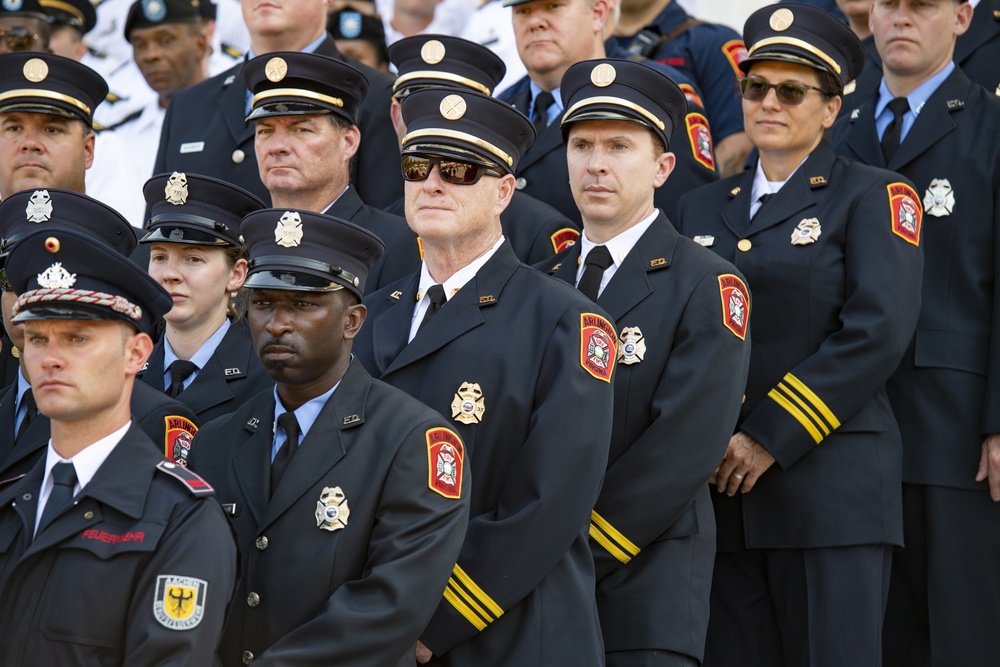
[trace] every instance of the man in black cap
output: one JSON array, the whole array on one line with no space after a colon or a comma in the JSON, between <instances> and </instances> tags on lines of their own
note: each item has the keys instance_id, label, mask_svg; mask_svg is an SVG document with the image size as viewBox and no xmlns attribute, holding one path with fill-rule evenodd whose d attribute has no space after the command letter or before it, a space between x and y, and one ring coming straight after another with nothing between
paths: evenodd
<instances>
[{"instance_id":1,"label":"man in black cap","mask_svg":"<svg viewBox=\"0 0 1000 667\"><path fill-rule=\"evenodd\" d=\"M337 47L344 54L380 71L387 72L390 61L386 46L385 33L382 21L376 16L360 12L352 7L345 7L329 14L328 19L328 31L334 40Z\"/></svg>"},{"instance_id":2,"label":"man in black cap","mask_svg":"<svg viewBox=\"0 0 1000 667\"><path fill-rule=\"evenodd\" d=\"M93 4L88 0L39 0L41 6L48 16L51 35L47 46L53 53L78 61L88 58L89 50L82 37L95 27L97 16Z\"/></svg>"},{"instance_id":3,"label":"man in black cap","mask_svg":"<svg viewBox=\"0 0 1000 667\"><path fill-rule=\"evenodd\" d=\"M464 444L441 416L400 391L372 378L351 354L352 343L367 314L360 302L369 269L384 247L375 235L346 221L302 210L265 209L246 216L241 228L250 248L249 319L256 350L276 386L200 432L192 451L191 466L218 487L218 493L234 524L242 552L241 575L219 654L225 667L250 664L276 666L304 663L349 667L413 665L413 644L433 612L460 548L469 512L469 472Z\"/></svg>"},{"instance_id":4,"label":"man in black cap","mask_svg":"<svg viewBox=\"0 0 1000 667\"><path fill-rule=\"evenodd\" d=\"M1000 180L1000 143L983 138L1000 135L1000 99L974 82L954 63L956 38L968 30L973 12L969 3L957 0L922 3L905 0L874 4L869 18L882 61L882 81L867 99L855 99L852 110L835 127L835 148L847 157L898 172L911 180L923 202L926 238L921 313L914 339L887 387L903 438L903 506L905 550L895 553L884 635L887 664L993 665L1000 650L994 619L1000 617L1000 575L992 564L1000 560L1000 351L1000 246L996 244L1000 218L997 184Z\"/></svg>"},{"instance_id":5,"label":"man in black cap","mask_svg":"<svg viewBox=\"0 0 1000 667\"><path fill-rule=\"evenodd\" d=\"M3 238L0 264L23 237L40 227L56 231L66 229L81 231L97 241L101 241L123 256L128 256L137 245L133 228L119 214L100 202L84 195L56 189L19 192L0 203L0 232ZM19 355L25 344L23 327L12 322L13 308L19 295L6 280L1 286L4 329L11 339L18 363L11 383L0 395L0 481L13 478L29 470L43 454L50 435L49 419L38 411L31 379ZM168 458L177 443L193 436L197 429L195 413L185 405L145 385L137 384L131 395L131 408L134 421L158 447Z\"/></svg>"},{"instance_id":6,"label":"man in black cap","mask_svg":"<svg viewBox=\"0 0 1000 667\"><path fill-rule=\"evenodd\" d=\"M143 179L154 174L153 167L166 108L177 91L203 81L206 75L204 60L209 48L197 0L158 0L154 2L138 0L130 6L124 27L125 38L132 46L134 60L147 84L156 94L155 98L114 126L115 132L131 147L130 155Z\"/></svg>"},{"instance_id":7,"label":"man in black cap","mask_svg":"<svg viewBox=\"0 0 1000 667\"><path fill-rule=\"evenodd\" d=\"M347 220L372 232L388 247L392 247L407 229L405 219L366 205L350 180L351 163L364 142L357 122L358 111L367 95L368 80L359 70L340 60L315 54L295 52L276 52L252 59L242 69L243 82L253 95L248 120L255 128L254 149L260 177L275 207L309 210ZM376 273L382 269L380 259L372 270Z\"/></svg>"},{"instance_id":8,"label":"man in black cap","mask_svg":"<svg viewBox=\"0 0 1000 667\"><path fill-rule=\"evenodd\" d=\"M44 9L38 0L8 0L0 5L0 54L22 51L41 51L46 49L51 35L51 29Z\"/></svg>"},{"instance_id":9,"label":"man in black cap","mask_svg":"<svg viewBox=\"0 0 1000 667\"><path fill-rule=\"evenodd\" d=\"M371 314L354 350L367 369L449 417L469 448L473 478L472 517L461 553L437 611L422 636L417 659L437 665L538 667L600 664L604 656L594 595L593 559L586 541L589 519L604 472L611 435L612 378L619 342L613 325L598 307L577 291L521 264L503 235L500 218L515 189L513 172L535 133L529 120L506 104L478 92L431 87L405 96L401 111L409 133L403 139L402 171L406 182L406 218L423 243L421 270L366 297Z\"/></svg>"},{"instance_id":10,"label":"man in black cap","mask_svg":"<svg viewBox=\"0 0 1000 667\"><path fill-rule=\"evenodd\" d=\"M388 50L399 75L394 85L391 115L400 144L408 131L400 110L400 101L414 91L430 87L444 87L461 91L475 90L489 96L506 72L505 64L488 48L464 39L440 35L418 35L395 42ZM575 223L554 208L521 191L516 191L501 217L503 232L519 259L530 264L543 261L575 242L580 235ZM380 278L379 287L419 269L419 257L414 234L410 242L398 244L397 248L408 253L406 258L392 253ZM403 215L405 201L402 197L387 210Z\"/></svg>"},{"instance_id":11,"label":"man in black cap","mask_svg":"<svg viewBox=\"0 0 1000 667\"><path fill-rule=\"evenodd\" d=\"M236 574L236 545L210 486L196 475L163 459L130 416L130 396L136 374L153 348L150 335L157 320L171 307L169 295L141 270L111 248L69 229L39 228L18 242L5 267L19 297L16 321L26 329L25 365L34 381L38 406L51 420L52 434L44 457L19 480L0 489L0 538L6 546L0 554L0 595L16 612L0 616L0 665L66 665L87 662L128 667L174 664L212 665Z\"/></svg>"},{"instance_id":12,"label":"man in black cap","mask_svg":"<svg viewBox=\"0 0 1000 667\"><path fill-rule=\"evenodd\" d=\"M340 54L326 30L326 2L291 0L278 5L242 0L243 13L251 38L250 58L278 52L298 51L326 56L358 68L369 82L369 93L359 107L356 120L365 142L351 163L351 180L362 200L376 208L388 205L399 197L402 187L395 164L395 141L389 117L392 77ZM253 193L266 202L270 196L262 182L253 157L254 126L246 120L251 108L250 95L241 83L241 64L175 95L165 118L153 173L180 172L199 173L228 181Z\"/></svg>"},{"instance_id":13,"label":"man in black cap","mask_svg":"<svg viewBox=\"0 0 1000 667\"><path fill-rule=\"evenodd\" d=\"M750 358L748 288L733 265L679 234L653 202L654 190L670 175L674 162L668 143L674 127L685 119L685 95L667 76L637 62L593 59L572 66L560 85L567 111L563 120L571 187L585 224L581 241L543 268L587 294L613 317L619 337L619 366L616 372L615 406L609 466L591 520L590 536L597 574L597 597L608 667L640 665L648 667L701 664L707 628L710 588L715 552L715 521L707 482L724 453L737 418ZM733 293L742 296L748 312L740 329L726 319Z\"/></svg>"}]
</instances>

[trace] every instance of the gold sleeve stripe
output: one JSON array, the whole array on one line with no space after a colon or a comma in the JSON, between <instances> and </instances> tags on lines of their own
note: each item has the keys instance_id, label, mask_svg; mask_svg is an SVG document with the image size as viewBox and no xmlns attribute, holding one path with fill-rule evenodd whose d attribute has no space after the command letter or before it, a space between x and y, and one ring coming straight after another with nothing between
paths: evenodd
<instances>
[{"instance_id":1,"label":"gold sleeve stripe","mask_svg":"<svg viewBox=\"0 0 1000 667\"><path fill-rule=\"evenodd\" d=\"M494 616L498 618L503 615L504 611L497 603L480 588L457 563L453 569L453 573L458 580L468 589L470 593L482 603Z\"/></svg>"},{"instance_id":2,"label":"gold sleeve stripe","mask_svg":"<svg viewBox=\"0 0 1000 667\"><path fill-rule=\"evenodd\" d=\"M806 404L804 400L795 393L783 382L779 382L776 390L781 392L797 404L802 410L819 428L823 433L824 437L830 433L831 431L823 420Z\"/></svg>"},{"instance_id":3,"label":"gold sleeve stripe","mask_svg":"<svg viewBox=\"0 0 1000 667\"><path fill-rule=\"evenodd\" d=\"M777 391L777 389L773 389L769 392L768 396L793 416L809 433L818 445L824 437L808 418L800 410Z\"/></svg>"},{"instance_id":4,"label":"gold sleeve stripe","mask_svg":"<svg viewBox=\"0 0 1000 667\"><path fill-rule=\"evenodd\" d=\"M784 379L803 395L805 398L817 408L830 425L832 430L839 428L841 424L834 414L822 400L794 375L787 373Z\"/></svg>"},{"instance_id":5,"label":"gold sleeve stripe","mask_svg":"<svg viewBox=\"0 0 1000 667\"><path fill-rule=\"evenodd\" d=\"M469 593L458 584L453 577L449 577L448 585L453 592L458 594L472 610L488 624L496 620L476 602Z\"/></svg>"},{"instance_id":6,"label":"gold sleeve stripe","mask_svg":"<svg viewBox=\"0 0 1000 667\"><path fill-rule=\"evenodd\" d=\"M447 588L444 590L444 598L467 620L481 632L488 625L475 615L454 592Z\"/></svg>"},{"instance_id":7,"label":"gold sleeve stripe","mask_svg":"<svg viewBox=\"0 0 1000 667\"><path fill-rule=\"evenodd\" d=\"M634 557L640 552L640 548L629 540L620 532L616 529L605 519L595 511L592 511L592 522L603 531L621 547L625 551Z\"/></svg>"},{"instance_id":8,"label":"gold sleeve stripe","mask_svg":"<svg viewBox=\"0 0 1000 667\"><path fill-rule=\"evenodd\" d=\"M621 550L611 542L611 540L606 536L592 523L589 530L590 536L613 556L624 564L628 563L632 557Z\"/></svg>"}]
</instances>

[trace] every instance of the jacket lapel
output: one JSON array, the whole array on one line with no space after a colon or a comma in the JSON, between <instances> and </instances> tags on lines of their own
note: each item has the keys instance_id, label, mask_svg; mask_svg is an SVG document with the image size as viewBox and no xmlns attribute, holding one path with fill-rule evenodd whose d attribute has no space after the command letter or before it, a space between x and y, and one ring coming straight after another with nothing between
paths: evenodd
<instances>
[{"instance_id":1,"label":"jacket lapel","mask_svg":"<svg viewBox=\"0 0 1000 667\"><path fill-rule=\"evenodd\" d=\"M960 69L956 68L927 101L900 145L888 166L889 170L898 171L913 160L927 153L931 146L956 129L956 125L950 114L962 111L972 84Z\"/></svg>"},{"instance_id":2,"label":"jacket lapel","mask_svg":"<svg viewBox=\"0 0 1000 667\"><path fill-rule=\"evenodd\" d=\"M615 273L599 297L597 302L610 316L617 323L620 319L644 300L653 292L647 273L652 270L658 270L669 267L672 263L672 257L678 236L661 211L650 227L640 238Z\"/></svg>"},{"instance_id":3,"label":"jacket lapel","mask_svg":"<svg viewBox=\"0 0 1000 667\"><path fill-rule=\"evenodd\" d=\"M738 238L742 238L748 234L749 216L752 192L752 185L756 167L745 171L739 185L729 192L730 200L722 212L723 221L733 234Z\"/></svg>"},{"instance_id":4,"label":"jacket lapel","mask_svg":"<svg viewBox=\"0 0 1000 667\"><path fill-rule=\"evenodd\" d=\"M372 354L381 377L406 346L412 320L420 274L418 272L411 277L404 289L396 292L385 298L390 304L388 309L372 320Z\"/></svg>"},{"instance_id":5,"label":"jacket lapel","mask_svg":"<svg viewBox=\"0 0 1000 667\"><path fill-rule=\"evenodd\" d=\"M155 345L153 351L145 364L138 377L139 380L159 391L164 391L163 381L165 374L164 362L165 356L165 333Z\"/></svg>"},{"instance_id":6,"label":"jacket lapel","mask_svg":"<svg viewBox=\"0 0 1000 667\"><path fill-rule=\"evenodd\" d=\"M560 126L560 119L556 119L543 130L535 139L526 152L521 158L518 165L518 173L522 173L526 169L536 162L540 160L554 150L564 147Z\"/></svg>"},{"instance_id":7,"label":"jacket lapel","mask_svg":"<svg viewBox=\"0 0 1000 667\"><path fill-rule=\"evenodd\" d=\"M853 159L877 167L885 168L885 161L879 140L875 123L875 108L879 95L880 78L876 84L870 98L862 101L861 105L850 112L850 117L844 122L848 123L845 142L853 155Z\"/></svg>"},{"instance_id":8,"label":"jacket lapel","mask_svg":"<svg viewBox=\"0 0 1000 667\"><path fill-rule=\"evenodd\" d=\"M241 73L244 62L241 62L224 73L219 75L223 80L223 87L220 94L215 97L223 119L234 141L239 145L253 138L253 125L245 121L246 113L246 89L242 81ZM197 118L191 121L196 122Z\"/></svg>"},{"instance_id":9,"label":"jacket lapel","mask_svg":"<svg viewBox=\"0 0 1000 667\"><path fill-rule=\"evenodd\" d=\"M251 418L241 426L252 435L236 452L232 460L236 477L254 519L259 526L268 504L271 460L270 455L274 437L273 429L275 405L273 393L265 393L255 400Z\"/></svg>"},{"instance_id":10,"label":"jacket lapel","mask_svg":"<svg viewBox=\"0 0 1000 667\"><path fill-rule=\"evenodd\" d=\"M323 213L344 220L352 220L357 212L361 209L363 203L352 185L348 187L333 204L328 207Z\"/></svg>"}]
</instances>

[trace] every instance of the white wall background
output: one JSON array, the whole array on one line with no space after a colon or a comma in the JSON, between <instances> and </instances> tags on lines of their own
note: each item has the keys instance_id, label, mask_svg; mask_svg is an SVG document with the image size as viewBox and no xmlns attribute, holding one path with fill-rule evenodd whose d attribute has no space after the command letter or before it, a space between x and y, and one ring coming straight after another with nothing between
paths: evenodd
<instances>
[{"instance_id":1,"label":"white wall background","mask_svg":"<svg viewBox=\"0 0 1000 667\"><path fill-rule=\"evenodd\" d=\"M675 0L691 15L697 18L712 22L725 24L742 34L742 29L746 19L755 11L765 5L772 4L775 0Z\"/></svg>"}]
</instances>

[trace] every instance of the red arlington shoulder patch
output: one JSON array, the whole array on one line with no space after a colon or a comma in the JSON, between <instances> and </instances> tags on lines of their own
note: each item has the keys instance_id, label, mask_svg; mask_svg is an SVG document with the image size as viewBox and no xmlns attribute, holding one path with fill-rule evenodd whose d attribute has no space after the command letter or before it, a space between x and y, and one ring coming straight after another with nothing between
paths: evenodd
<instances>
[{"instance_id":1,"label":"red arlington shoulder patch","mask_svg":"<svg viewBox=\"0 0 1000 667\"><path fill-rule=\"evenodd\" d=\"M612 374L617 356L618 337L614 326L606 319L594 313L581 313L581 339L580 362L582 367L593 377L610 383Z\"/></svg>"},{"instance_id":2,"label":"red arlington shoulder patch","mask_svg":"<svg viewBox=\"0 0 1000 667\"><path fill-rule=\"evenodd\" d=\"M723 325L742 340L745 340L749 319L750 309L749 291L743 281L737 276L730 274L719 275L719 281L722 309Z\"/></svg>"},{"instance_id":3,"label":"red arlington shoulder patch","mask_svg":"<svg viewBox=\"0 0 1000 667\"><path fill-rule=\"evenodd\" d=\"M580 234L578 230L571 228L561 228L550 236L554 251L557 254L566 248L573 245L578 241Z\"/></svg>"},{"instance_id":4,"label":"red arlington shoulder patch","mask_svg":"<svg viewBox=\"0 0 1000 667\"><path fill-rule=\"evenodd\" d=\"M743 76L743 72L739 69L739 64L746 59L748 55L744 40L732 40L725 43L722 47L722 51L732 67L737 77Z\"/></svg>"},{"instance_id":5,"label":"red arlington shoulder patch","mask_svg":"<svg viewBox=\"0 0 1000 667\"><path fill-rule=\"evenodd\" d=\"M691 103L703 108L704 104L697 92L692 85L684 83L677 85L683 93L686 99Z\"/></svg>"},{"instance_id":6,"label":"red arlington shoulder patch","mask_svg":"<svg viewBox=\"0 0 1000 667\"><path fill-rule=\"evenodd\" d=\"M694 158L699 163L711 171L715 171L715 161L712 140L708 120L704 115L697 113L689 113L686 117L686 127Z\"/></svg>"},{"instance_id":7,"label":"red arlington shoulder patch","mask_svg":"<svg viewBox=\"0 0 1000 667\"><path fill-rule=\"evenodd\" d=\"M447 498L454 499L459 499L461 494L462 478L464 465L464 446L459 436L448 428L438 427L427 430L426 437L428 456L428 485L431 490Z\"/></svg>"},{"instance_id":8,"label":"red arlington shoulder patch","mask_svg":"<svg viewBox=\"0 0 1000 667\"><path fill-rule=\"evenodd\" d=\"M921 224L923 214L919 198L913 189L904 183L897 182L887 185L888 191L893 233L910 243L919 246Z\"/></svg>"},{"instance_id":9,"label":"red arlington shoulder patch","mask_svg":"<svg viewBox=\"0 0 1000 667\"><path fill-rule=\"evenodd\" d=\"M194 436L198 431L198 427L188 419L177 415L170 415L165 417L165 430L164 457L180 466L186 466Z\"/></svg>"}]
</instances>

